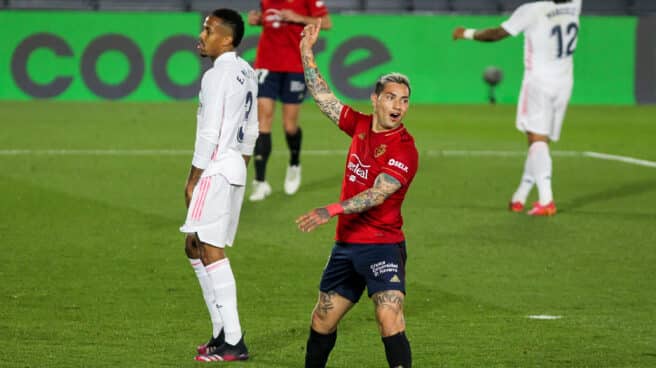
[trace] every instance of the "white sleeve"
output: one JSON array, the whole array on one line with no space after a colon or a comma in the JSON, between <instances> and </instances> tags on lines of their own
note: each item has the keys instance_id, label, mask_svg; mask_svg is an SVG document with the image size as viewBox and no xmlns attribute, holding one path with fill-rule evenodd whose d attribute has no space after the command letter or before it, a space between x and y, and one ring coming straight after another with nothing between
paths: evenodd
<instances>
[{"instance_id":1,"label":"white sleeve","mask_svg":"<svg viewBox=\"0 0 656 368\"><path fill-rule=\"evenodd\" d=\"M239 146L240 151L243 155L248 156L252 156L257 138L259 134L259 126L258 115L257 100L255 96L257 96L257 86L252 93L253 99L252 106L251 110L248 115L248 118L244 127L244 136L242 141Z\"/></svg>"},{"instance_id":2,"label":"white sleeve","mask_svg":"<svg viewBox=\"0 0 656 368\"><path fill-rule=\"evenodd\" d=\"M221 83L222 75L216 70L211 68L203 77L201 82L200 105L200 110L197 117L197 126L196 139L192 165L201 169L206 169L209 164L212 155L219 141L220 127L224 107L223 103L225 92Z\"/></svg>"},{"instance_id":3,"label":"white sleeve","mask_svg":"<svg viewBox=\"0 0 656 368\"><path fill-rule=\"evenodd\" d=\"M516 36L520 33L524 31L534 22L534 18L536 13L534 10L536 4L527 3L518 7L512 14L510 18L501 24L501 27L505 29L507 32L513 36Z\"/></svg>"}]
</instances>

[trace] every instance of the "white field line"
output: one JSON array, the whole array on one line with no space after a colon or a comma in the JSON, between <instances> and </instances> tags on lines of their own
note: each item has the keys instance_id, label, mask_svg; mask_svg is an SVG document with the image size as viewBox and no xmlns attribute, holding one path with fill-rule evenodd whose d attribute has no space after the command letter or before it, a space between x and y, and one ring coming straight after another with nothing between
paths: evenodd
<instances>
[{"instance_id":1,"label":"white field line","mask_svg":"<svg viewBox=\"0 0 656 368\"><path fill-rule=\"evenodd\" d=\"M0 150L0 156L37 156L41 155L50 156L188 156L192 154L191 150L142 149L96 149L64 149L36 150L16 149L14 150ZM447 157L522 157L526 155L526 151L482 150L427 150L420 153L430 156ZM629 157L603 153L584 151L585 152L573 151L556 151L551 152L552 155L558 157L585 157L604 160L617 161L634 165L656 168L656 162ZM304 150L302 154L310 156L346 156L346 150ZM285 155L288 153L283 150L277 150L272 153L278 155Z\"/></svg>"},{"instance_id":2,"label":"white field line","mask_svg":"<svg viewBox=\"0 0 656 368\"><path fill-rule=\"evenodd\" d=\"M656 162L629 157L602 153L592 152L583 152L584 156L598 159L607 160L617 161L630 164L641 166L656 168Z\"/></svg>"},{"instance_id":3,"label":"white field line","mask_svg":"<svg viewBox=\"0 0 656 368\"><path fill-rule=\"evenodd\" d=\"M526 317L530 319L543 320L552 320L561 319L562 317L563 316L555 315L530 315Z\"/></svg>"}]
</instances>

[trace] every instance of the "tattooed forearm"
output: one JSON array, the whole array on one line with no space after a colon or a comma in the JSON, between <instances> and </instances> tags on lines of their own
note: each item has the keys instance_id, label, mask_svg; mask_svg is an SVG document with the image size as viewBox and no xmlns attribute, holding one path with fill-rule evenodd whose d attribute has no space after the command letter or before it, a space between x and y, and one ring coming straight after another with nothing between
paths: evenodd
<instances>
[{"instance_id":1,"label":"tattooed forearm","mask_svg":"<svg viewBox=\"0 0 656 368\"><path fill-rule=\"evenodd\" d=\"M362 192L342 202L341 204L344 209L344 214L359 213L364 212L383 203L388 197L401 188L401 183L396 179L388 174L382 173L376 179L373 187Z\"/></svg>"},{"instance_id":2,"label":"tattooed forearm","mask_svg":"<svg viewBox=\"0 0 656 368\"><path fill-rule=\"evenodd\" d=\"M343 104L338 100L331 90L327 83L318 70L312 51L311 49L302 51L302 60L304 68L304 73L307 87L317 104L320 110L330 119L334 122L338 123Z\"/></svg>"}]
</instances>

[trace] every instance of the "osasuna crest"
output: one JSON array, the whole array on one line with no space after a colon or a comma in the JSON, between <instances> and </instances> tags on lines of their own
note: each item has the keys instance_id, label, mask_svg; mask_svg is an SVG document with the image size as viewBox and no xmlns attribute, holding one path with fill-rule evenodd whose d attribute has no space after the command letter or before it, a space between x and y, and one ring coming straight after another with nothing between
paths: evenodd
<instances>
[{"instance_id":1,"label":"osasuna crest","mask_svg":"<svg viewBox=\"0 0 656 368\"><path fill-rule=\"evenodd\" d=\"M358 137L360 140L364 140L366 136L366 134L364 133L360 133L359 132Z\"/></svg>"},{"instance_id":2,"label":"osasuna crest","mask_svg":"<svg viewBox=\"0 0 656 368\"><path fill-rule=\"evenodd\" d=\"M386 144L381 144L380 146L376 147L374 153L374 157L377 158L384 154L386 152L386 148L387 148Z\"/></svg>"}]
</instances>

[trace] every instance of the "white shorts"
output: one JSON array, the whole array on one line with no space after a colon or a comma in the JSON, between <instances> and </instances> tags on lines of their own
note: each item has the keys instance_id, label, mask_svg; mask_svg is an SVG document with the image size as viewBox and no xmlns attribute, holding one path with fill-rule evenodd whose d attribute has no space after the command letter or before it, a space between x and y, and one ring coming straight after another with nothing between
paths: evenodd
<instances>
[{"instance_id":1,"label":"white shorts","mask_svg":"<svg viewBox=\"0 0 656 368\"><path fill-rule=\"evenodd\" d=\"M201 178L194 189L185 223L179 230L184 233L191 234L196 233L201 242L218 247L232 246L236 233L239 221L240 212L244 195L244 186L231 185L221 174Z\"/></svg>"},{"instance_id":2,"label":"white shorts","mask_svg":"<svg viewBox=\"0 0 656 368\"><path fill-rule=\"evenodd\" d=\"M520 95L517 112L516 126L518 130L547 136L553 141L558 141L559 139L567 106L571 95L572 87L572 83L565 83L557 88L552 87L548 88L543 84L530 80L524 79Z\"/></svg>"}]
</instances>

